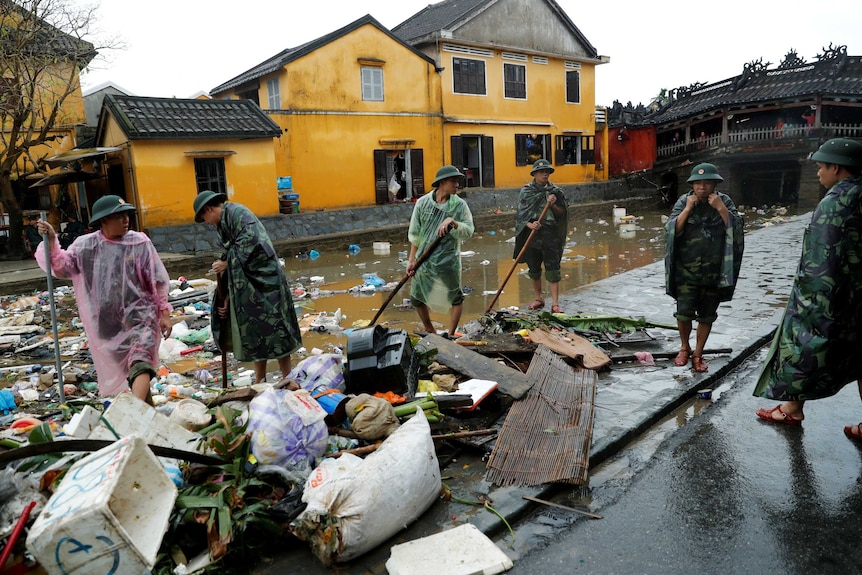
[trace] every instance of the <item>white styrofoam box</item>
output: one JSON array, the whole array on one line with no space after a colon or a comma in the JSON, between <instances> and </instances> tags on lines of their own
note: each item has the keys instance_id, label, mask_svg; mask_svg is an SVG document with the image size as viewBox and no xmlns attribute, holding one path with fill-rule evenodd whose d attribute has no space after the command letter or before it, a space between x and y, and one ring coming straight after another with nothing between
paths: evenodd
<instances>
[{"instance_id":1,"label":"white styrofoam box","mask_svg":"<svg viewBox=\"0 0 862 575\"><path fill-rule=\"evenodd\" d=\"M140 575L152 569L177 496L177 489L158 460L141 437L131 436L115 442L81 460L70 468L58 488L30 529L25 545L50 575L81 575L95 573L113 573L117 575Z\"/></svg>"},{"instance_id":2,"label":"white styrofoam box","mask_svg":"<svg viewBox=\"0 0 862 575\"><path fill-rule=\"evenodd\" d=\"M436 534L393 546L390 550L390 556L385 565L389 575L438 575L442 573L448 575L495 575L511 569L513 565L512 560L475 526L468 523ZM433 561L427 560L433 557Z\"/></svg>"},{"instance_id":3,"label":"white styrofoam box","mask_svg":"<svg viewBox=\"0 0 862 575\"><path fill-rule=\"evenodd\" d=\"M92 431L98 426L100 420L101 412L88 404L79 412L74 414L68 423L63 428L64 433L68 436L80 439L87 439Z\"/></svg>"},{"instance_id":4,"label":"white styrofoam box","mask_svg":"<svg viewBox=\"0 0 862 575\"><path fill-rule=\"evenodd\" d=\"M148 444L195 452L201 439L200 435L184 428L136 397L130 392L125 392L113 397L112 402L103 415L113 429L122 437L136 435L144 439ZM115 440L117 438L103 422L91 432L89 439Z\"/></svg>"}]
</instances>

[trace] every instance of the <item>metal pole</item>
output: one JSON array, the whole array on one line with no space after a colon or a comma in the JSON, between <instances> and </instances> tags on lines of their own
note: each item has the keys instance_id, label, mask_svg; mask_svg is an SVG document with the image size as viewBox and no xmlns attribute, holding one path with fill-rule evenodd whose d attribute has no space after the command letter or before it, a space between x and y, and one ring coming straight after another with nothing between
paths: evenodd
<instances>
[{"instance_id":1,"label":"metal pole","mask_svg":"<svg viewBox=\"0 0 862 575\"><path fill-rule=\"evenodd\" d=\"M53 284L50 247L48 233L43 233L43 242L47 266L47 270L46 274L52 326L58 386L58 392L59 400L61 405L65 403L64 384L57 323ZM46 212L42 211L40 216L42 221L47 222L46 216Z\"/></svg>"}]
</instances>

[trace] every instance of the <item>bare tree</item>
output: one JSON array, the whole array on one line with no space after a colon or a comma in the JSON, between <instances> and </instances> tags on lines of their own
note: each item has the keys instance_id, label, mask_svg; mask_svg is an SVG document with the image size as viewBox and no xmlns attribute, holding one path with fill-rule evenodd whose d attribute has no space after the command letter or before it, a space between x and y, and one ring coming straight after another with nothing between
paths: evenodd
<instances>
[{"instance_id":1,"label":"bare tree","mask_svg":"<svg viewBox=\"0 0 862 575\"><path fill-rule=\"evenodd\" d=\"M29 191L27 176L37 175L43 168L44 159L53 153L50 143L73 134L75 125L85 121L78 74L96 57L98 50L88 39L95 9L77 7L68 0L0 0L0 200L9 216L8 257L24 257L23 222L20 201Z\"/></svg>"}]
</instances>

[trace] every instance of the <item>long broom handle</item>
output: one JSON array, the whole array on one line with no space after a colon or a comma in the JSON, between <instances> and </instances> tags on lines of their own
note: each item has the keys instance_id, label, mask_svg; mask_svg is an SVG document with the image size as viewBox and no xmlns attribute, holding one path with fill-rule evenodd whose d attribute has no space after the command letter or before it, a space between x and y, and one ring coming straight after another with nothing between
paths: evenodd
<instances>
[{"instance_id":1,"label":"long broom handle","mask_svg":"<svg viewBox=\"0 0 862 575\"><path fill-rule=\"evenodd\" d=\"M221 348L222 356L221 363L223 375L222 376L222 385L223 389L227 389L228 385L227 352L223 342L218 342ZM224 302L224 295L222 287L222 274L217 274L217 280L216 288L218 302L221 306ZM223 341L226 337L225 328L226 330L226 323L225 318L219 318L221 325L221 338ZM215 310L217 314L217 309Z\"/></svg>"},{"instance_id":2,"label":"long broom handle","mask_svg":"<svg viewBox=\"0 0 862 575\"><path fill-rule=\"evenodd\" d=\"M412 271L414 271L419 268L421 264L425 262L446 236L451 230L454 224L450 224L447 229L447 233L436 238L421 255L416 261ZM373 326L384 310L410 277L408 272L399 282L372 319L369 326Z\"/></svg>"},{"instance_id":3,"label":"long broom handle","mask_svg":"<svg viewBox=\"0 0 862 575\"><path fill-rule=\"evenodd\" d=\"M499 297L504 287L513 273L522 257L526 251L538 228L533 228L530 233L522 248L515 259L513 264L488 307L485 311L485 314L489 313L493 308ZM548 200L537 221L538 223L542 222L552 202Z\"/></svg>"},{"instance_id":4,"label":"long broom handle","mask_svg":"<svg viewBox=\"0 0 862 575\"><path fill-rule=\"evenodd\" d=\"M48 234L47 232L42 235L45 254L45 258L47 262L47 270L46 275L52 327L58 386L58 398L61 405L65 404L64 380L59 342L56 307L54 296L50 246L48 239ZM47 222L46 212L42 211L40 215L42 221Z\"/></svg>"}]
</instances>

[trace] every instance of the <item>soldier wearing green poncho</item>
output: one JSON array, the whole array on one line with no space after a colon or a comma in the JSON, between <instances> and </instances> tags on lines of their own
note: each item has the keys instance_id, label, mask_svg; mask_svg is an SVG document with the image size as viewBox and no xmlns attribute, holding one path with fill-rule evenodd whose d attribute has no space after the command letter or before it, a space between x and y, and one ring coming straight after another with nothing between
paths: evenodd
<instances>
[{"instance_id":1,"label":"soldier wearing green poncho","mask_svg":"<svg viewBox=\"0 0 862 575\"><path fill-rule=\"evenodd\" d=\"M204 190L194 200L195 221L208 223L216 227L220 240L226 251L211 267L219 274L227 273L227 297L213 305L212 331L215 339L223 345L223 351L230 349L237 361L253 361L257 383L265 380L267 359L277 359L283 378L291 372L291 353L301 345L301 337L291 294L284 271L264 226L248 208L238 203L228 202L225 194ZM222 320L227 324L226 334L221 334Z\"/></svg>"},{"instance_id":2,"label":"soldier wearing green poncho","mask_svg":"<svg viewBox=\"0 0 862 575\"><path fill-rule=\"evenodd\" d=\"M716 190L717 184L723 180L716 167L708 162L694 166L688 181L694 189L678 199L671 212L666 227L666 254L665 258L666 292L678 302L676 316L682 346L674 361L674 365L681 367L686 365L691 357L693 371L705 372L709 369L703 359L703 352L720 303L731 299L738 279L743 251L743 221L730 197ZM698 321L695 348L693 352L689 341L694 320Z\"/></svg>"},{"instance_id":3,"label":"soldier wearing green poncho","mask_svg":"<svg viewBox=\"0 0 862 575\"><path fill-rule=\"evenodd\" d=\"M753 395L785 402L771 409L761 408L756 415L767 422L799 425L804 418L803 407L805 401L833 396L848 383L862 379L862 365L858 360L862 342L862 177L862 142L836 137L825 143L809 158L817 163L819 183L829 190L816 208L803 238L802 254L785 313L776 333ZM854 439L862 439L862 424L845 426L844 433Z\"/></svg>"},{"instance_id":4,"label":"soldier wearing green poncho","mask_svg":"<svg viewBox=\"0 0 862 575\"><path fill-rule=\"evenodd\" d=\"M532 283L535 299L529 306L529 310L541 310L545 305L541 287L542 267L543 264L552 302L551 313L562 313L559 303L559 283L561 279L560 267L568 224L568 217L566 199L562 190L548 180L550 176L555 170L547 159L539 159L532 165L531 174L534 179L522 188L519 194L515 231L516 235L513 257L518 257L532 231L536 231L520 261L528 264L528 276ZM550 205L541 223L539 218L549 201Z\"/></svg>"},{"instance_id":5,"label":"soldier wearing green poncho","mask_svg":"<svg viewBox=\"0 0 862 575\"><path fill-rule=\"evenodd\" d=\"M416 309L425 331L429 333L437 333L431 320L429 309L439 313L449 312L449 335L455 334L462 313L464 296L461 286L461 263L460 259L461 241L472 236L474 227L471 211L464 200L456 195L464 175L454 166L445 166L439 169L432 184L433 190L419 199L415 204L408 231L408 239L411 245L408 259L407 274L412 276L410 296L412 304ZM417 256L424 253L437 237L443 237L442 241L419 268L415 267Z\"/></svg>"}]
</instances>

